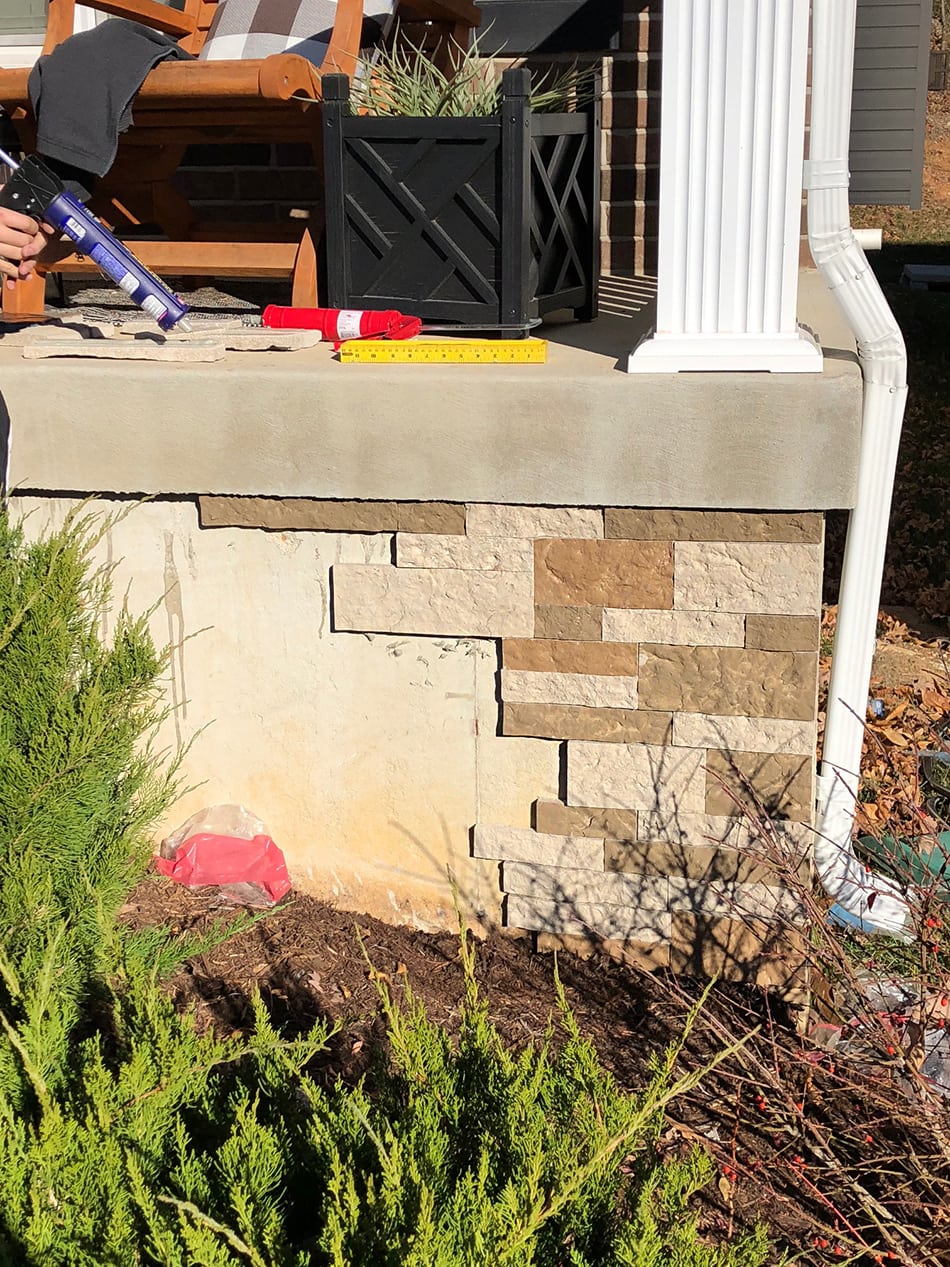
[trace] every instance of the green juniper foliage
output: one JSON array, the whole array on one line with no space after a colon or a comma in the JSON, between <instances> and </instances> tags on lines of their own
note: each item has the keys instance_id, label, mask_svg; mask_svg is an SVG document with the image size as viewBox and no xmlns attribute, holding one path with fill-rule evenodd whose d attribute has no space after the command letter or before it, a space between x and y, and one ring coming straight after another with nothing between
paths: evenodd
<instances>
[{"instance_id":1,"label":"green juniper foliage","mask_svg":"<svg viewBox=\"0 0 950 1267\"><path fill-rule=\"evenodd\" d=\"M698 1234L689 1199L710 1179L711 1163L699 1152L685 1161L663 1162L656 1148L665 1104L701 1079L704 1069L674 1078L675 1048L656 1064L649 1085L636 1097L621 1092L582 1037L562 996L559 1021L543 1043L514 1054L502 1045L476 987L473 950L461 941L466 983L459 1038L455 1044L410 995L400 1004L382 989L390 1055L365 1084L325 1090L309 1071L331 1032L323 1023L291 1042L276 1032L258 998L252 1035L242 1040L198 1036L190 1016L177 1013L160 984L178 962L229 934L219 927L202 939L174 939L161 929L133 934L116 918L131 886L143 876L149 854L149 825L174 794L174 781L152 744L163 711L157 685L164 666L142 621L122 615L108 644L99 635L109 598L109 573L93 568L90 554L104 529L76 516L39 543L30 544L0 510L0 1267L485 1267L759 1267L768 1251L761 1233L711 1247Z\"/></svg>"}]
</instances>

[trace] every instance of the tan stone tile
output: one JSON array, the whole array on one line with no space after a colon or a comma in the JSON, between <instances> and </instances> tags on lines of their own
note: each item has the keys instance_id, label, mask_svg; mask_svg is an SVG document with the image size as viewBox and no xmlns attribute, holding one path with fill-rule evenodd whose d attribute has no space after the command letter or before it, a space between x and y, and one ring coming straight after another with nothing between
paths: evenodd
<instances>
[{"instance_id":1,"label":"tan stone tile","mask_svg":"<svg viewBox=\"0 0 950 1267\"><path fill-rule=\"evenodd\" d=\"M602 841L588 837L549 833L525 828L516 828L478 824L473 831L473 857L535 865L560 867L603 872L604 851Z\"/></svg>"},{"instance_id":2,"label":"tan stone tile","mask_svg":"<svg viewBox=\"0 0 950 1267\"><path fill-rule=\"evenodd\" d=\"M702 645L742 647L745 643L745 617L741 614L726 612L701 612L668 610L652 611L608 608L603 613L603 635L606 640L674 644L696 646Z\"/></svg>"},{"instance_id":3,"label":"tan stone tile","mask_svg":"<svg viewBox=\"0 0 950 1267\"><path fill-rule=\"evenodd\" d=\"M535 602L542 605L591 606L622 608L668 608L673 606L673 564L671 546L665 542L542 540L535 543Z\"/></svg>"},{"instance_id":4,"label":"tan stone tile","mask_svg":"<svg viewBox=\"0 0 950 1267\"><path fill-rule=\"evenodd\" d=\"M754 810L758 804L771 816L787 817L793 821L810 822L814 813L814 757L752 752L726 752L716 749L708 749L706 759L706 813L717 815L742 814L742 806Z\"/></svg>"},{"instance_id":5,"label":"tan stone tile","mask_svg":"<svg viewBox=\"0 0 950 1267\"><path fill-rule=\"evenodd\" d=\"M800 652L776 652L731 648L689 647L642 644L640 651L639 705L650 710L705 713L711 715L742 715L812 721L817 716L817 655Z\"/></svg>"},{"instance_id":6,"label":"tan stone tile","mask_svg":"<svg viewBox=\"0 0 950 1267\"><path fill-rule=\"evenodd\" d=\"M538 507L474 503L466 507L467 532L469 536L504 536L520 538L603 538L603 512L599 509L560 507Z\"/></svg>"},{"instance_id":7,"label":"tan stone tile","mask_svg":"<svg viewBox=\"0 0 950 1267\"><path fill-rule=\"evenodd\" d=\"M575 641L600 641L602 636L602 609L593 607L589 608L542 605L535 608L534 634L540 639Z\"/></svg>"},{"instance_id":8,"label":"tan stone tile","mask_svg":"<svg viewBox=\"0 0 950 1267\"><path fill-rule=\"evenodd\" d=\"M683 913L672 916L671 966L674 971L687 975L705 977L715 976L775 989L781 992L800 991L807 982L807 945L803 937L794 930L773 925L763 921L747 921L706 917Z\"/></svg>"},{"instance_id":9,"label":"tan stone tile","mask_svg":"<svg viewBox=\"0 0 950 1267\"><path fill-rule=\"evenodd\" d=\"M441 569L404 569L382 566L341 564L332 567L334 629L374 632L430 634L463 637L529 636L533 623L530 574L510 572L480 573Z\"/></svg>"},{"instance_id":10,"label":"tan stone tile","mask_svg":"<svg viewBox=\"0 0 950 1267\"><path fill-rule=\"evenodd\" d=\"M284 498L221 496L200 496L199 510L202 527L231 527L262 528L281 531L384 532L396 531L398 522L396 503L380 501L331 501L302 498Z\"/></svg>"},{"instance_id":11,"label":"tan stone tile","mask_svg":"<svg viewBox=\"0 0 950 1267\"><path fill-rule=\"evenodd\" d=\"M752 718L739 715L717 716L685 712L675 714L673 722L673 742L679 746L702 748L717 748L730 752L782 753L814 756L817 742L817 722L768 718Z\"/></svg>"},{"instance_id":12,"label":"tan stone tile","mask_svg":"<svg viewBox=\"0 0 950 1267\"><path fill-rule=\"evenodd\" d=\"M702 813L705 809L705 751L643 744L623 745L569 741L567 752L567 800L570 805L598 805L649 812L674 813Z\"/></svg>"},{"instance_id":13,"label":"tan stone tile","mask_svg":"<svg viewBox=\"0 0 950 1267\"><path fill-rule=\"evenodd\" d=\"M631 871L647 875L660 875L707 883L718 881L747 884L752 883L783 887L788 882L773 867L739 850L704 846L685 846L662 842L624 841L605 839L605 869L609 871Z\"/></svg>"},{"instance_id":14,"label":"tan stone tile","mask_svg":"<svg viewBox=\"0 0 950 1267\"><path fill-rule=\"evenodd\" d=\"M584 935L592 933L607 940L633 941L651 944L669 942L672 926L672 916L668 911L654 908L632 908L587 902L562 901L511 894L505 898L505 926L542 932Z\"/></svg>"},{"instance_id":15,"label":"tan stone tile","mask_svg":"<svg viewBox=\"0 0 950 1267\"><path fill-rule=\"evenodd\" d=\"M512 538L472 538L462 535L423 534L399 532L396 536L396 562L398 567L433 568L451 568L473 571L509 571L530 572L533 568L533 545L531 541Z\"/></svg>"},{"instance_id":16,"label":"tan stone tile","mask_svg":"<svg viewBox=\"0 0 950 1267\"><path fill-rule=\"evenodd\" d=\"M718 610L736 613L811 615L820 612L821 545L766 542L675 542L674 547L674 605L677 610Z\"/></svg>"},{"instance_id":17,"label":"tan stone tile","mask_svg":"<svg viewBox=\"0 0 950 1267\"><path fill-rule=\"evenodd\" d=\"M501 675L501 700L520 703L549 704L601 708L635 708L637 703L637 678L612 675L598 676L569 673L548 673L509 669L503 669Z\"/></svg>"},{"instance_id":18,"label":"tan stone tile","mask_svg":"<svg viewBox=\"0 0 950 1267\"><path fill-rule=\"evenodd\" d=\"M605 536L609 538L739 542L750 541L803 543L820 543L823 539L823 516L816 513L765 513L714 511L691 511L655 509L605 508Z\"/></svg>"},{"instance_id":19,"label":"tan stone tile","mask_svg":"<svg viewBox=\"0 0 950 1267\"><path fill-rule=\"evenodd\" d=\"M397 530L401 532L420 534L460 535L466 533L466 508L464 504L454 503L432 502L406 503L396 503L397 513Z\"/></svg>"},{"instance_id":20,"label":"tan stone tile","mask_svg":"<svg viewBox=\"0 0 950 1267\"><path fill-rule=\"evenodd\" d=\"M628 642L603 643L535 638L533 639L505 640L502 645L502 660L505 668L519 670L597 675L637 676L638 671L638 654L636 646Z\"/></svg>"},{"instance_id":21,"label":"tan stone tile","mask_svg":"<svg viewBox=\"0 0 950 1267\"><path fill-rule=\"evenodd\" d=\"M535 825L538 831L598 837L608 836L620 840L637 838L638 815L635 811L563 805L559 802L539 800L535 804Z\"/></svg>"},{"instance_id":22,"label":"tan stone tile","mask_svg":"<svg viewBox=\"0 0 950 1267\"><path fill-rule=\"evenodd\" d=\"M539 932L536 937L536 949L538 953L551 953L570 954L582 959L588 959L598 955L605 955L616 962L646 971L668 968L670 964L670 946L662 941L649 942L623 941L598 937L589 933L584 934L551 933Z\"/></svg>"},{"instance_id":23,"label":"tan stone tile","mask_svg":"<svg viewBox=\"0 0 950 1267\"><path fill-rule=\"evenodd\" d=\"M746 635L745 644L747 648L778 651L804 651L817 652L819 648L820 632L820 620L818 616L770 616L750 613L746 618Z\"/></svg>"},{"instance_id":24,"label":"tan stone tile","mask_svg":"<svg viewBox=\"0 0 950 1267\"><path fill-rule=\"evenodd\" d=\"M766 843L785 849L791 859L809 857L815 836L814 828L808 824L783 820L771 822L765 826L769 841L763 841L763 827L752 818L722 815L653 812L640 814L638 820L639 838L645 841L670 843L679 848L712 846L761 853Z\"/></svg>"},{"instance_id":25,"label":"tan stone tile","mask_svg":"<svg viewBox=\"0 0 950 1267\"><path fill-rule=\"evenodd\" d=\"M506 893L578 905L587 903L666 911L670 903L670 889L668 877L660 875L646 876L642 874L540 866L532 863L505 861L502 867L502 888Z\"/></svg>"},{"instance_id":26,"label":"tan stone tile","mask_svg":"<svg viewBox=\"0 0 950 1267\"><path fill-rule=\"evenodd\" d=\"M502 733L506 735L558 739L586 740L599 742L664 744L669 742L671 731L671 714L646 712L638 709L610 708L594 708L546 704L517 703L504 700L502 707Z\"/></svg>"}]
</instances>

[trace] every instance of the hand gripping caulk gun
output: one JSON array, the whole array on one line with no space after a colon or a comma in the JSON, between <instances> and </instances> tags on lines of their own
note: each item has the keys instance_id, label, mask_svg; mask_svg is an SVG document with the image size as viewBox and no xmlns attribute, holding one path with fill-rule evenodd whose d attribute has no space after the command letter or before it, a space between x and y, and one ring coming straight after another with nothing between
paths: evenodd
<instances>
[{"instance_id":1,"label":"hand gripping caulk gun","mask_svg":"<svg viewBox=\"0 0 950 1267\"><path fill-rule=\"evenodd\" d=\"M184 317L189 310L158 278L138 262L129 250L73 195L66 191L58 177L36 156L29 156L19 165L0 149L0 161L12 169L14 174L0 190L0 205L22 212L48 224L71 239L82 253L89 256L105 274L166 331L176 327L187 332L191 327Z\"/></svg>"}]
</instances>

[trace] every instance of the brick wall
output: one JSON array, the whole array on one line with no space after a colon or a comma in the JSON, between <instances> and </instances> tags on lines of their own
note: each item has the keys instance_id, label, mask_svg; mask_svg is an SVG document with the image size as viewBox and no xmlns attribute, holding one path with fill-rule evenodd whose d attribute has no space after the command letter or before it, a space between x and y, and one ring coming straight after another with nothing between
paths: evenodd
<instances>
[{"instance_id":1,"label":"brick wall","mask_svg":"<svg viewBox=\"0 0 950 1267\"><path fill-rule=\"evenodd\" d=\"M499 861L508 925L555 938L597 937L658 961L728 972L760 956L774 980L793 978L801 961L788 956L788 927L799 913L795 895L770 867L740 852L751 836L745 808L765 817L788 855L805 866L812 828L817 727L817 664L823 523L817 514L310 501L201 497L202 525L393 533L393 564L339 564L332 569L334 631L500 640L499 734L557 743L563 772L560 799L538 798L531 827L474 823L473 855ZM770 938L783 938L782 964L765 953Z\"/></svg>"}]
</instances>

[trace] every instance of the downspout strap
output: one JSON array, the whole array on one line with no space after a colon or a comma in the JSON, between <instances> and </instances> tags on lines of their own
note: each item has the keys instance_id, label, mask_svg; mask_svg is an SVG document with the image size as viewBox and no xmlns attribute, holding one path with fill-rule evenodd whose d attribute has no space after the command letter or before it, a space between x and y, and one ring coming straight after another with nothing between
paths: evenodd
<instances>
[{"instance_id":1,"label":"downspout strap","mask_svg":"<svg viewBox=\"0 0 950 1267\"><path fill-rule=\"evenodd\" d=\"M850 181L850 175L847 159L839 158L824 160L806 160L803 166L803 187L807 191L848 188Z\"/></svg>"}]
</instances>

